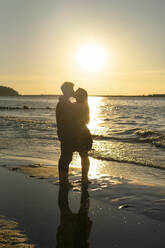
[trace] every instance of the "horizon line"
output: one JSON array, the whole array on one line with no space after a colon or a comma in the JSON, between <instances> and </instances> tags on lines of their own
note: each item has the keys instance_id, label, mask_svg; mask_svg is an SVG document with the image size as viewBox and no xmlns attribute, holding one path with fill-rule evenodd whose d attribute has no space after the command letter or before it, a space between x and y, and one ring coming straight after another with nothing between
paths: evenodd
<instances>
[{"instance_id":1,"label":"horizon line","mask_svg":"<svg viewBox=\"0 0 165 248\"><path fill-rule=\"evenodd\" d=\"M156 94L152 93L154 94L143 94L139 95L141 94L137 95L110 95L104 94L106 95L102 94L90 94L87 96L102 97L148 97L161 96L165 96L165 93ZM61 94L19 94L19 96L59 96L63 94Z\"/></svg>"}]
</instances>

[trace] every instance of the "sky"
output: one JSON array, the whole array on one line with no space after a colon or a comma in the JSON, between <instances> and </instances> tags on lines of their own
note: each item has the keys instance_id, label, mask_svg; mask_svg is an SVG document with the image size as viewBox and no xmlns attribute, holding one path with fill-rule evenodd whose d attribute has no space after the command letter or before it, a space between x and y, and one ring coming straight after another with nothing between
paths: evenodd
<instances>
[{"instance_id":1,"label":"sky","mask_svg":"<svg viewBox=\"0 0 165 248\"><path fill-rule=\"evenodd\" d=\"M11 87L19 91L20 94L60 94L60 85L65 81L72 81L75 85L75 90L79 87L85 88L90 94L103 95L141 95L165 93L165 14L165 0L46 0L0 0L0 85Z\"/></svg>"}]
</instances>

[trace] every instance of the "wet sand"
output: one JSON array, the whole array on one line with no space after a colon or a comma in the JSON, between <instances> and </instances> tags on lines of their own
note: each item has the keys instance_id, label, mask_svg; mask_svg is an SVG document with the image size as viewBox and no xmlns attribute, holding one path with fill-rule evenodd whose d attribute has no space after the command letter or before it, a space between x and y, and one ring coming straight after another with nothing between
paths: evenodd
<instances>
[{"instance_id":1,"label":"wet sand","mask_svg":"<svg viewBox=\"0 0 165 248\"><path fill-rule=\"evenodd\" d=\"M16 248L20 247L25 248L34 248L34 246L29 244L28 243L28 239L24 233L19 230L19 226L17 222L6 219L2 216L0 216L0 247L11 247Z\"/></svg>"},{"instance_id":2,"label":"wet sand","mask_svg":"<svg viewBox=\"0 0 165 248\"><path fill-rule=\"evenodd\" d=\"M165 226L165 215L164 213L165 199L164 195L165 189L159 186L144 185L137 183L130 183L122 179L117 184L117 179L111 177L111 182L107 185L104 180L99 186L94 179L88 188L81 188L81 183L74 180L74 187L69 191L64 188L60 188L58 184L58 174L56 168L40 166L36 167L30 166L26 168L11 167L7 168L0 167L0 214L3 223L17 223L12 225L6 224L9 227L4 230L3 238L0 231L0 238L6 240L0 243L0 247L26 247L25 244L41 248L49 248L58 247L62 248L79 247L96 247L94 248L107 247L140 247L149 248L154 247L165 248L164 234ZM16 236L23 235L22 246L20 245L20 241L14 241L14 245L11 245L11 239L7 234L10 229L14 230ZM73 170L73 174L78 173Z\"/></svg>"}]
</instances>

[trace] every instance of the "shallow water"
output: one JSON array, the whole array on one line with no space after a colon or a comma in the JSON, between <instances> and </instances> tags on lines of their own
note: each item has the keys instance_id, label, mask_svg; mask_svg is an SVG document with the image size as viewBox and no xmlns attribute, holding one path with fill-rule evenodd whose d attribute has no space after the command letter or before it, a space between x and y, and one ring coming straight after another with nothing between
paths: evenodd
<instances>
[{"instance_id":1,"label":"shallow water","mask_svg":"<svg viewBox=\"0 0 165 248\"><path fill-rule=\"evenodd\" d=\"M114 168L118 168L119 172L125 171L125 173L128 177L133 169L134 179L138 178L139 171L144 182L147 174L152 174L155 182L161 181L162 175L164 180L165 158L165 114L164 110L165 104L165 98L159 97L89 97L90 115L90 120L89 127L93 136L94 141L92 150L90 156L96 159L91 166L95 172L91 172L98 178L98 172L103 173L102 167L109 176L112 171L106 161L113 161L117 162L118 166L114 163ZM28 97L23 96L19 97L0 97L0 145L1 165L7 165L11 164L17 166L24 166L33 164L56 165L59 157L59 143L56 132L55 109L58 99L56 96L36 96ZM73 166L79 166L79 162L76 154L73 161ZM95 161L103 161L103 165ZM155 170L151 167L157 168ZM136 172L138 169L138 175Z\"/></svg>"}]
</instances>

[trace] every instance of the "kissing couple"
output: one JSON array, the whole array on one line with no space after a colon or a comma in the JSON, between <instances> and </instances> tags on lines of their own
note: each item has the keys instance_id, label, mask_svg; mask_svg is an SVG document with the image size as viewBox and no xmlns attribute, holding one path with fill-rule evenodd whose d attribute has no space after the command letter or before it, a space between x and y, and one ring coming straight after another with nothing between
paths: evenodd
<instances>
[{"instance_id":1,"label":"kissing couple","mask_svg":"<svg viewBox=\"0 0 165 248\"><path fill-rule=\"evenodd\" d=\"M61 87L61 90L63 94L59 97L59 101L56 108L56 115L57 131L58 137L61 143L61 153L58 166L59 174L59 180L61 185L69 185L68 177L69 165L72 160L73 153L76 151L78 152L81 158L82 174L82 183L87 185L88 181L88 174L90 162L89 163L88 152L92 147L92 137L87 125L89 122L89 113L88 98L88 94L86 90L80 88L74 92L74 84L70 82L64 82ZM75 100L75 102L71 102L70 97L73 97Z\"/></svg>"}]
</instances>

